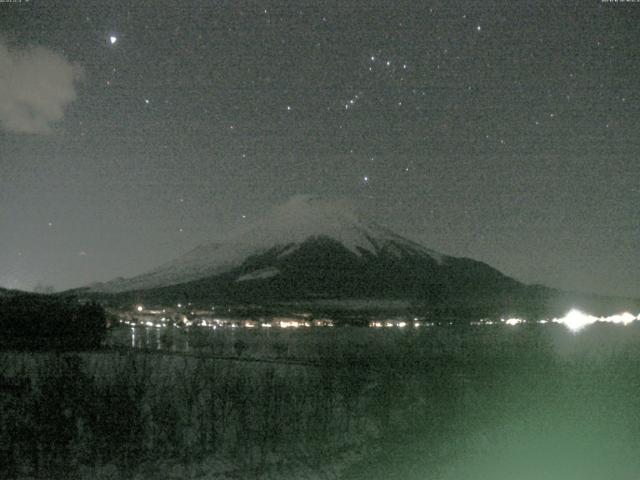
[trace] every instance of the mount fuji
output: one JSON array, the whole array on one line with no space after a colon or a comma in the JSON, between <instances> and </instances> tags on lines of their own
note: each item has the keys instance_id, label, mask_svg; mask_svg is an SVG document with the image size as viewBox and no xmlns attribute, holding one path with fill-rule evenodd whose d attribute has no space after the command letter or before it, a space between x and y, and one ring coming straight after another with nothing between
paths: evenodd
<instances>
[{"instance_id":1,"label":"mount fuji","mask_svg":"<svg viewBox=\"0 0 640 480\"><path fill-rule=\"evenodd\" d=\"M420 300L431 303L453 298L488 298L497 295L514 295L526 288L523 284L478 261L444 255L403 237L384 227L362 218L348 202L310 195L298 195L272 210L262 219L229 233L223 240L200 246L175 259L139 276L92 285L88 292L120 296L133 293L137 299L149 298L166 300L185 299L202 302L251 302L322 299L373 298Z\"/></svg>"}]
</instances>

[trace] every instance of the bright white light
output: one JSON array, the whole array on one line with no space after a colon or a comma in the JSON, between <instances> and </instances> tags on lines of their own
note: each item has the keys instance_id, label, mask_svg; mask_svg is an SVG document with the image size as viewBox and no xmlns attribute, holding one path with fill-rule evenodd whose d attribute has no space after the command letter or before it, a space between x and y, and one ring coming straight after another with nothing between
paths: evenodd
<instances>
[{"instance_id":1,"label":"bright white light","mask_svg":"<svg viewBox=\"0 0 640 480\"><path fill-rule=\"evenodd\" d=\"M116 36L113 35L109 37L109 40L112 45L116 43L118 39Z\"/></svg>"},{"instance_id":2,"label":"bright white light","mask_svg":"<svg viewBox=\"0 0 640 480\"><path fill-rule=\"evenodd\" d=\"M605 321L607 321L618 324L619 323L626 325L636 320L636 317L631 314L627 312L618 315L614 315L606 318Z\"/></svg>"},{"instance_id":3,"label":"bright white light","mask_svg":"<svg viewBox=\"0 0 640 480\"><path fill-rule=\"evenodd\" d=\"M510 318L506 320L501 320L508 325L512 326L517 325L524 322L522 321L524 320L517 318Z\"/></svg>"},{"instance_id":4,"label":"bright white light","mask_svg":"<svg viewBox=\"0 0 640 480\"><path fill-rule=\"evenodd\" d=\"M586 326L594 323L599 320L598 318L590 315L585 314L577 309L573 309L564 317L559 319L555 319L556 322L563 324L573 332L578 332Z\"/></svg>"},{"instance_id":5,"label":"bright white light","mask_svg":"<svg viewBox=\"0 0 640 480\"><path fill-rule=\"evenodd\" d=\"M139 305L138 307L137 305L137 310L138 312L142 312L143 310L143 306Z\"/></svg>"},{"instance_id":6,"label":"bright white light","mask_svg":"<svg viewBox=\"0 0 640 480\"><path fill-rule=\"evenodd\" d=\"M577 309L571 309L564 317L558 318L537 320L535 323L543 325L550 323L555 323L564 325L570 330L575 333L592 324L597 322L617 324L625 326L630 324L637 320L640 320L640 315L636 316L628 312L626 312L605 317L599 317L584 313ZM511 318L505 319L503 318L495 322L488 319L481 319L477 322L472 322L473 324L484 325L502 324L512 326L527 322L527 320L518 318Z\"/></svg>"}]
</instances>

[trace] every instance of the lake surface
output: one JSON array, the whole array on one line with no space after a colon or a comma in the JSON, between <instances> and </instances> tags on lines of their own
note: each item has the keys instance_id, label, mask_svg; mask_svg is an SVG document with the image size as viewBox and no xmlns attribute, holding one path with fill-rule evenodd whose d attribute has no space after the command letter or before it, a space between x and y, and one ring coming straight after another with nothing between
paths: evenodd
<instances>
[{"instance_id":1,"label":"lake surface","mask_svg":"<svg viewBox=\"0 0 640 480\"><path fill-rule=\"evenodd\" d=\"M56 462L68 479L83 464L85 478L161 478L172 468L176 478L187 478L190 471L209 472L204 478L302 478L366 480L408 479L461 480L635 480L640 472L640 325L594 324L574 331L561 324L504 324L495 325L367 328L357 327L304 328L120 327L110 329L108 343L124 348L81 353L69 361L66 354L5 352L0 358L4 374L28 378L33 388L13 397L2 397L0 440L13 447L18 466L28 476L37 466L32 451L42 452L40 461ZM16 427L39 432L37 436L15 437ZM101 472L106 466L117 473Z\"/></svg>"},{"instance_id":2,"label":"lake surface","mask_svg":"<svg viewBox=\"0 0 640 480\"><path fill-rule=\"evenodd\" d=\"M180 353L271 358L320 358L330 350L358 350L364 355L376 355L381 350L394 355L404 349L405 353L431 356L456 355L485 350L488 355L521 355L542 354L561 358L581 355L591 358L607 357L625 352L633 352L640 343L640 323L632 322L625 325L616 323L595 323L576 330L559 323L518 324L510 322L467 325L408 325L376 320L370 328L347 326L285 328L200 327L152 326L117 326L109 330L107 341L109 346Z\"/></svg>"}]
</instances>

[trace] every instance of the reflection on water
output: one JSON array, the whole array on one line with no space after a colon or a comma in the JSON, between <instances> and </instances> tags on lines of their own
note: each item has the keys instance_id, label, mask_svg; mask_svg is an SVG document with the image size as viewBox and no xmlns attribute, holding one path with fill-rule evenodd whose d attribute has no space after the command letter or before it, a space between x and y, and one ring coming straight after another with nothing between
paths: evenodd
<instances>
[{"instance_id":1,"label":"reflection on water","mask_svg":"<svg viewBox=\"0 0 640 480\"><path fill-rule=\"evenodd\" d=\"M354 480L418 479L449 480L632 480L640 470L640 400L637 394L640 388L640 324L621 321L601 322L576 328L580 316L572 314L568 323L550 321L543 324L509 321L458 328L445 325L416 328L406 326L370 328L297 328L127 327L113 329L110 341L139 348L213 353L224 357L296 359L321 360L313 368L234 361L226 372L236 371L245 379L252 373L256 393L271 384L282 402L282 413L310 402L320 402L310 410L297 410L293 421L280 421L277 425L308 421L329 408L321 401L328 395L341 414L334 412L321 424L330 428L349 428L335 438L347 436L352 444L362 441L362 458L339 478ZM209 380L224 382L222 377L204 376L194 365L218 365L217 360L201 362L190 359L192 370L181 368L174 381L181 386L182 376L197 386ZM250 410L262 415L264 405L258 393L246 397L257 399ZM169 370L173 356L152 362L153 368ZM299 442L309 442L317 436L316 430L302 433ZM273 369L274 376L263 384L262 368ZM290 387L295 395L280 395ZM290 402L290 398L305 398L301 403ZM355 427L374 426L361 431Z\"/></svg>"},{"instance_id":2,"label":"reflection on water","mask_svg":"<svg viewBox=\"0 0 640 480\"><path fill-rule=\"evenodd\" d=\"M205 351L209 353L235 355L239 352L249 356L259 350L275 349L278 357L289 356L294 345L306 357L303 346L329 345L337 341L362 343L361 347L366 350L371 347L368 341L391 347L401 338L405 345L431 350L436 355L446 352L457 354L466 348L465 344L483 342L490 348L511 349L510 342L525 343L537 342L535 348L545 348L552 352L568 354L579 349L597 352L607 349L611 350L622 341L630 341L639 330L640 325L632 315L618 315L604 319L586 315L573 311L561 319L537 322L526 322L512 318L501 321L474 322L465 327L436 322L370 321L370 328L348 327L325 328L321 327L292 328L288 327L275 328L274 322L245 328L240 323L221 326L132 325L115 327L110 330L106 345L140 349L179 352Z\"/></svg>"},{"instance_id":3,"label":"reflection on water","mask_svg":"<svg viewBox=\"0 0 640 480\"><path fill-rule=\"evenodd\" d=\"M117 327L111 328L106 342L107 346L118 347L128 346L132 348L148 350L162 350L178 352L190 352L190 337L196 336L201 339L200 343L206 343L208 339L213 339L213 332L209 332L204 329L197 329L181 328L173 326L168 326L163 328L143 326L132 326L128 327Z\"/></svg>"}]
</instances>

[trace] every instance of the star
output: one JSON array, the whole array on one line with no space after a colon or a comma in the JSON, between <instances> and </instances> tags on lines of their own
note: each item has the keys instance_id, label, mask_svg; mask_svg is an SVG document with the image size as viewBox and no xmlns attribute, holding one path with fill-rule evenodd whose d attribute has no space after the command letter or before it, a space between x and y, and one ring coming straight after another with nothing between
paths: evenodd
<instances>
[{"instance_id":1,"label":"star","mask_svg":"<svg viewBox=\"0 0 640 480\"><path fill-rule=\"evenodd\" d=\"M145 104L149 104L150 102L150 100L146 98L145 99Z\"/></svg>"},{"instance_id":2,"label":"star","mask_svg":"<svg viewBox=\"0 0 640 480\"><path fill-rule=\"evenodd\" d=\"M479 33L482 29L480 25L477 25L476 29Z\"/></svg>"},{"instance_id":3,"label":"star","mask_svg":"<svg viewBox=\"0 0 640 480\"><path fill-rule=\"evenodd\" d=\"M367 182L368 184L369 178L368 176L364 176L363 179L363 180L366 184Z\"/></svg>"},{"instance_id":4,"label":"star","mask_svg":"<svg viewBox=\"0 0 640 480\"><path fill-rule=\"evenodd\" d=\"M110 44L113 45L118 41L118 40L117 36L113 35L112 34L109 38Z\"/></svg>"}]
</instances>

